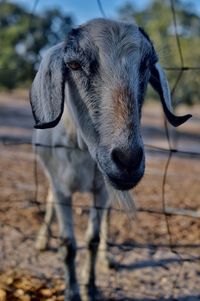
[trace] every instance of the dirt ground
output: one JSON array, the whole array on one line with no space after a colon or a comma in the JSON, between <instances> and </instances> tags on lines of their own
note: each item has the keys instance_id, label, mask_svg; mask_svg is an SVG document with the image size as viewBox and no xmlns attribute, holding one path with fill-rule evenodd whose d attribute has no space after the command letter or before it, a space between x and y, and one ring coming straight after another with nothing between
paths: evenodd
<instances>
[{"instance_id":1,"label":"dirt ground","mask_svg":"<svg viewBox=\"0 0 200 301\"><path fill-rule=\"evenodd\" d=\"M179 213L175 215L163 215L162 191L163 175L169 153L158 151L146 146L146 175L133 192L138 212L134 222L125 212L118 210L112 210L109 229L109 252L118 264L117 270L104 268L98 260L97 267L97 282L101 295L100 300L137 300L141 301L166 300L195 301L200 300L200 156L181 155L174 153L170 162L165 185L165 208L167 212ZM40 253L34 248L35 239L43 218L48 184L41 168L35 161L35 155L30 144L20 144L21 141L30 142L33 122L26 92L18 92L10 94L0 94L0 220L0 301L10 300L14 301L45 300L49 301L64 300L63 293L64 288L62 263L58 250L58 228L56 220L52 228L52 235L48 250ZM200 152L200 106L190 108L181 108L179 114L188 111L194 114L193 119L179 129L170 129L170 134L172 146L182 150L193 152ZM161 147L168 147L163 128L163 121L161 109L159 104L146 103L142 119L145 144ZM81 270L84 263L85 251L84 233L86 228L91 196L86 194L76 194L74 198L74 206L75 230L79 248L77 259L77 266L80 284L81 282ZM35 175L37 170L37 184ZM167 227L167 220L169 225L169 231Z\"/></svg>"}]
</instances>

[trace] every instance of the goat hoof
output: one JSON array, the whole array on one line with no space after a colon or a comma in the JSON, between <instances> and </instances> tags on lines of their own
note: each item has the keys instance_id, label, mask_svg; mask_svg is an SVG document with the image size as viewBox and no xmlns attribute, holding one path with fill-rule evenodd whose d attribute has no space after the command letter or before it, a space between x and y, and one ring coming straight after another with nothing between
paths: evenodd
<instances>
[{"instance_id":1,"label":"goat hoof","mask_svg":"<svg viewBox=\"0 0 200 301\"><path fill-rule=\"evenodd\" d=\"M119 266L119 265L113 258L109 258L107 261L108 268L111 269L118 270Z\"/></svg>"},{"instance_id":2,"label":"goat hoof","mask_svg":"<svg viewBox=\"0 0 200 301\"><path fill-rule=\"evenodd\" d=\"M100 256L101 263L102 261L102 266L106 269L112 269L117 270L119 265L114 259L115 258L113 258L109 256L102 256L101 258Z\"/></svg>"},{"instance_id":3,"label":"goat hoof","mask_svg":"<svg viewBox=\"0 0 200 301\"><path fill-rule=\"evenodd\" d=\"M96 301L100 299L97 298L99 294L99 292L96 286L97 285L92 284L93 285L85 285L83 288L82 294L83 300L84 301Z\"/></svg>"},{"instance_id":4,"label":"goat hoof","mask_svg":"<svg viewBox=\"0 0 200 301\"><path fill-rule=\"evenodd\" d=\"M64 301L81 301L81 297L80 297L79 293L75 292L77 293L75 293L69 290L68 289L65 293L65 296Z\"/></svg>"}]
</instances>

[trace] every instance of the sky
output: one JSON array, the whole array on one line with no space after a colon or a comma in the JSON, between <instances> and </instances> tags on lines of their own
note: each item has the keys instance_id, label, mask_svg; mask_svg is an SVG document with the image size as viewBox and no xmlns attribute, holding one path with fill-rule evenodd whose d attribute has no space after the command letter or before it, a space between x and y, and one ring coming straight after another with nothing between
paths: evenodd
<instances>
[{"instance_id":1,"label":"sky","mask_svg":"<svg viewBox=\"0 0 200 301\"><path fill-rule=\"evenodd\" d=\"M97 17L103 17L98 6L97 0L38 0L38 5L37 3L36 11L40 12L46 9L55 7L59 8L63 11L74 16L75 20L74 21L78 24L82 23L90 19ZM140 9L147 5L152 0L139 0L141 1L136 0L132 1L120 0L100 0L107 17L111 17L111 18L116 16L117 9L127 2L135 2L139 10ZM13 2L24 5L26 7L31 11L34 6L35 0L12 0L8 2Z\"/></svg>"},{"instance_id":2,"label":"sky","mask_svg":"<svg viewBox=\"0 0 200 301\"><path fill-rule=\"evenodd\" d=\"M74 16L74 20L76 24L80 24L90 19L97 17L103 17L100 11L96 0L38 0L36 11L41 12L46 9L49 9L55 7L59 8L63 11ZM127 2L132 3L139 9L146 7L152 0L100 0L107 17L115 18L117 14L117 9ZM36 0L11 0L8 2L13 2L24 5L31 11L33 8ZM182 0L183 2L188 3L192 3L192 4L200 15L200 0Z\"/></svg>"}]
</instances>

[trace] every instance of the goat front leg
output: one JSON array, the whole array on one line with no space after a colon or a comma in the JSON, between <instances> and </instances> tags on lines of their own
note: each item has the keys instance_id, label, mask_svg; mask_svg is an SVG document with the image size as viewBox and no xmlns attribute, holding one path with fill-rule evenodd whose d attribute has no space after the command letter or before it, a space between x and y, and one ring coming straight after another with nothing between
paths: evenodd
<instances>
[{"instance_id":1,"label":"goat front leg","mask_svg":"<svg viewBox=\"0 0 200 301\"><path fill-rule=\"evenodd\" d=\"M51 232L51 226L54 216L54 203L53 194L51 188L49 188L46 203L46 209L45 214L44 221L39 231L35 245L36 249L43 251L47 249L50 236Z\"/></svg>"},{"instance_id":2,"label":"goat front leg","mask_svg":"<svg viewBox=\"0 0 200 301\"><path fill-rule=\"evenodd\" d=\"M72 202L72 198L70 194L61 192L59 191L55 191L56 200L55 205L59 224L60 232L60 236L61 242L60 249L62 257L64 264L65 271L66 283L68 283L69 288L65 292L65 301L80 301L79 287L77 281L75 266L76 248L76 243L73 228L73 221Z\"/></svg>"},{"instance_id":3,"label":"goat front leg","mask_svg":"<svg viewBox=\"0 0 200 301\"><path fill-rule=\"evenodd\" d=\"M101 266L105 267L107 269L118 269L119 265L114 259L112 255L109 253L108 246L108 239L110 219L111 211L111 207L109 207L104 210L104 211L101 223L100 236L100 240L98 256L101 262Z\"/></svg>"},{"instance_id":4,"label":"goat front leg","mask_svg":"<svg viewBox=\"0 0 200 301\"><path fill-rule=\"evenodd\" d=\"M97 184L94 190L93 203L93 207L90 212L90 217L87 232L87 250L86 265L83 271L83 285L84 283L83 299L84 301L95 300L96 291L95 278L95 268L98 250L99 243L101 238L100 239L100 234L101 224L105 209L107 205L107 201L108 197L105 185L103 183L97 187Z\"/></svg>"}]
</instances>

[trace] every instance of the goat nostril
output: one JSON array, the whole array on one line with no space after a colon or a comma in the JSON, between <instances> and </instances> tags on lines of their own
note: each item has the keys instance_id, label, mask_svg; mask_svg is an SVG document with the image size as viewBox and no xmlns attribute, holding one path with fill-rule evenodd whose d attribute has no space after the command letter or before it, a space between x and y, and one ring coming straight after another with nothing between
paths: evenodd
<instances>
[{"instance_id":1,"label":"goat nostril","mask_svg":"<svg viewBox=\"0 0 200 301\"><path fill-rule=\"evenodd\" d=\"M114 149L113 149L111 153L111 157L114 162L117 166L122 168L126 167L125 161L125 157L123 153L120 149L116 148Z\"/></svg>"},{"instance_id":2,"label":"goat nostril","mask_svg":"<svg viewBox=\"0 0 200 301\"><path fill-rule=\"evenodd\" d=\"M124 168L128 170L137 169L138 169L140 165L143 158L143 150L144 149L140 148L136 151L126 152L118 148L116 148L112 150L111 154L111 158L118 168Z\"/></svg>"}]
</instances>

